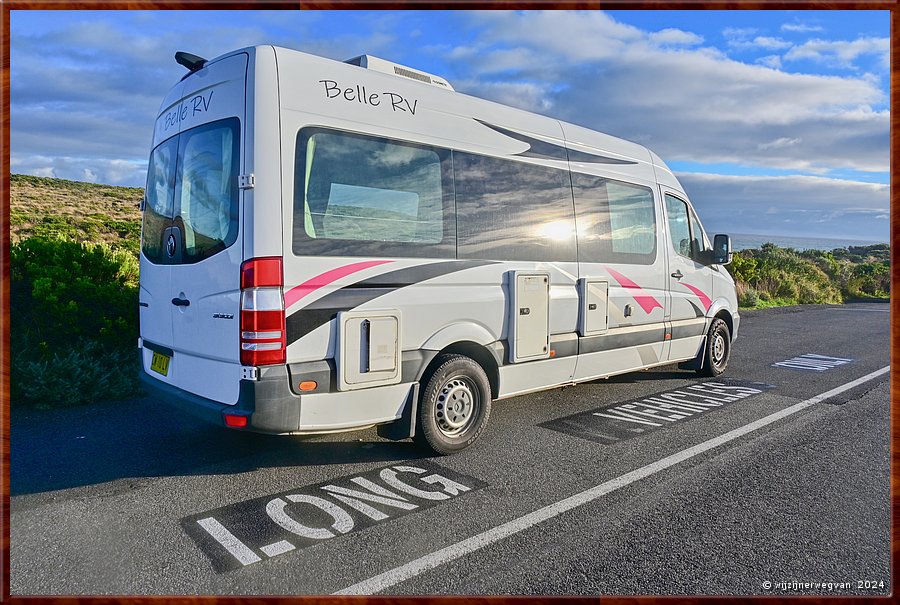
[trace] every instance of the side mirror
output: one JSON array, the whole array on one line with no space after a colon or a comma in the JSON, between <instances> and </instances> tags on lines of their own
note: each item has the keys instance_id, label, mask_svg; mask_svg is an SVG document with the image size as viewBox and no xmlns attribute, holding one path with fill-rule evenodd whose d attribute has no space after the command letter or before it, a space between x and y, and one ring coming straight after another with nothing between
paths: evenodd
<instances>
[{"instance_id":1,"label":"side mirror","mask_svg":"<svg viewBox=\"0 0 900 605\"><path fill-rule=\"evenodd\" d=\"M726 265L732 262L732 246L730 236L723 234L715 234L712 253L712 264Z\"/></svg>"}]
</instances>

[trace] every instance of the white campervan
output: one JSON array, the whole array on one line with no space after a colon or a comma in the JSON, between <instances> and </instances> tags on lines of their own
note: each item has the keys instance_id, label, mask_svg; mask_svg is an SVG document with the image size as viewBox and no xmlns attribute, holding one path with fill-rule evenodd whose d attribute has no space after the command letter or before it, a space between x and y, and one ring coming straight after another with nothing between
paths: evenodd
<instances>
[{"instance_id":1,"label":"white campervan","mask_svg":"<svg viewBox=\"0 0 900 605\"><path fill-rule=\"evenodd\" d=\"M190 71L164 99L155 126L143 212L139 302L144 383L161 399L232 428L282 434L326 433L378 425L382 435L396 439L414 437L440 454L455 452L474 442L486 425L492 400L676 362L712 377L724 371L739 322L734 282L722 266L730 260L730 238L718 234L711 245L682 187L660 158L642 146L567 123L458 93L439 77L368 56L339 62L281 48L262 46L235 51L209 61L181 52L175 58Z\"/></svg>"}]
</instances>

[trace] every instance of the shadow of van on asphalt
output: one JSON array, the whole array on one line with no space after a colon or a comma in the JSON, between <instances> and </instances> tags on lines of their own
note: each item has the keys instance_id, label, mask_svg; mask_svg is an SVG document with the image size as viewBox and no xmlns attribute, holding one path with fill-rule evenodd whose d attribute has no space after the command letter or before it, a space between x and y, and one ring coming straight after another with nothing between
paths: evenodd
<instances>
[{"instance_id":1,"label":"shadow of van on asphalt","mask_svg":"<svg viewBox=\"0 0 900 605\"><path fill-rule=\"evenodd\" d=\"M405 461L426 457L427 453L409 441L391 442L377 438L374 430L309 437L261 435L225 429L170 410L148 398L66 409L44 410L11 410L10 435L10 492L12 496L93 485L126 478L147 478L174 475L209 474L232 474L251 471L261 468Z\"/></svg>"}]
</instances>

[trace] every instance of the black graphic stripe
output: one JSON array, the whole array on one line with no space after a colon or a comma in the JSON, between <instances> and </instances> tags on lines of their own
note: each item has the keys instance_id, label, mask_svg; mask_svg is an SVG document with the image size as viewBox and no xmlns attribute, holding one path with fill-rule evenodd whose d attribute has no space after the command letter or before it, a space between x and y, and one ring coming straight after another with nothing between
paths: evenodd
<instances>
[{"instance_id":1,"label":"black graphic stripe","mask_svg":"<svg viewBox=\"0 0 900 605\"><path fill-rule=\"evenodd\" d=\"M613 158L606 156L582 152L541 140L475 119L481 124L499 133L529 145L529 149L514 155L523 157L587 163L606 164L637 164L635 161Z\"/></svg>"},{"instance_id":2,"label":"black graphic stripe","mask_svg":"<svg viewBox=\"0 0 900 605\"><path fill-rule=\"evenodd\" d=\"M695 314L696 318L705 317L705 314L693 301L689 300L688 301L694 309Z\"/></svg>"},{"instance_id":3,"label":"black graphic stripe","mask_svg":"<svg viewBox=\"0 0 900 605\"><path fill-rule=\"evenodd\" d=\"M288 346L321 326L336 318L337 313L350 310L399 289L441 276L472 268L496 263L492 261L446 261L414 266L387 272L346 286L328 294L286 317L286 337Z\"/></svg>"}]
</instances>

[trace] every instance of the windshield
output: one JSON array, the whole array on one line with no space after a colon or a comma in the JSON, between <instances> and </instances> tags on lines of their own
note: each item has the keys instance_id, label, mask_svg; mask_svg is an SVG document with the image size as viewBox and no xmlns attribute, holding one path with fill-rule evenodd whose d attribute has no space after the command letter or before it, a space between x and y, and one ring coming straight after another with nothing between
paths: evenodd
<instances>
[{"instance_id":1,"label":"windshield","mask_svg":"<svg viewBox=\"0 0 900 605\"><path fill-rule=\"evenodd\" d=\"M150 158L143 216L142 250L147 259L157 264L194 263L217 253L236 242L238 227L239 120L234 117L193 128L163 142L154 149Z\"/></svg>"}]
</instances>

